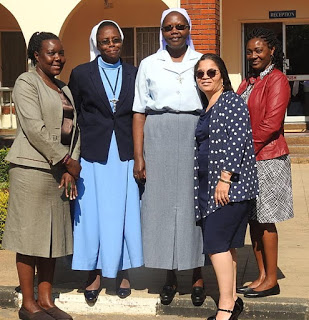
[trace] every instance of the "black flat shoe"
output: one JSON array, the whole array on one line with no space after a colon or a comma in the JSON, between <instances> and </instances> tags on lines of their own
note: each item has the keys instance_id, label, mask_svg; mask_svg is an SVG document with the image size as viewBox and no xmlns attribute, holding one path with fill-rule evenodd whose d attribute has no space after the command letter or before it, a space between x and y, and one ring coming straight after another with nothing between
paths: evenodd
<instances>
[{"instance_id":1,"label":"black flat shoe","mask_svg":"<svg viewBox=\"0 0 309 320\"><path fill-rule=\"evenodd\" d=\"M176 293L177 288L173 286L169 285L164 285L161 293L160 294L161 303L164 305L169 305L172 301Z\"/></svg>"},{"instance_id":2,"label":"black flat shoe","mask_svg":"<svg viewBox=\"0 0 309 320\"><path fill-rule=\"evenodd\" d=\"M243 310L244 304L242 299L238 297L236 301L235 302L234 308L233 310L233 314L235 314L237 318L240 315Z\"/></svg>"},{"instance_id":3,"label":"black flat shoe","mask_svg":"<svg viewBox=\"0 0 309 320\"><path fill-rule=\"evenodd\" d=\"M218 307L217 312L220 311L222 311L228 313L232 314L231 315L229 319L227 320L237 320L238 318L238 316L234 314L234 310L228 310L219 308ZM209 317L208 316L207 320L216 320L216 315L213 316Z\"/></svg>"},{"instance_id":4,"label":"black flat shoe","mask_svg":"<svg viewBox=\"0 0 309 320\"><path fill-rule=\"evenodd\" d=\"M126 298L127 297L131 294L131 289L129 288L118 288L116 294L117 292L118 297L122 299Z\"/></svg>"},{"instance_id":5,"label":"black flat shoe","mask_svg":"<svg viewBox=\"0 0 309 320\"><path fill-rule=\"evenodd\" d=\"M201 306L205 300L206 294L205 296L204 288L199 286L195 286L197 287L192 287L192 290L191 299L194 306Z\"/></svg>"},{"instance_id":6,"label":"black flat shoe","mask_svg":"<svg viewBox=\"0 0 309 320\"><path fill-rule=\"evenodd\" d=\"M252 291L253 289L251 287L247 286L241 286L243 287L238 287L236 288L236 292L240 294L245 294Z\"/></svg>"},{"instance_id":7,"label":"black flat shoe","mask_svg":"<svg viewBox=\"0 0 309 320\"><path fill-rule=\"evenodd\" d=\"M86 302L90 304L94 304L97 300L99 295L99 290L85 290L84 293L85 298Z\"/></svg>"},{"instance_id":8,"label":"black flat shoe","mask_svg":"<svg viewBox=\"0 0 309 320\"><path fill-rule=\"evenodd\" d=\"M261 291L255 291L254 289L251 291L245 294L244 297L249 298L254 298L265 297L273 295L277 295L280 294L280 289L279 284L278 284L273 287L269 289Z\"/></svg>"}]
</instances>

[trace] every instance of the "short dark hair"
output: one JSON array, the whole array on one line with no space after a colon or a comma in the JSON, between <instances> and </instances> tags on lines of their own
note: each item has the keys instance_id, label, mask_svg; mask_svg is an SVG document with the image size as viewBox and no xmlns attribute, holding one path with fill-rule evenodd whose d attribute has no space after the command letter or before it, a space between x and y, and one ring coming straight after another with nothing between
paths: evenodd
<instances>
[{"instance_id":1,"label":"short dark hair","mask_svg":"<svg viewBox=\"0 0 309 320\"><path fill-rule=\"evenodd\" d=\"M34 66L36 65L36 60L34 54L35 52L39 52L41 50L42 46L42 42L45 40L52 40L50 39L60 40L59 37L52 33L46 32L35 32L31 37L29 41L27 52L28 57L31 61Z\"/></svg>"},{"instance_id":2,"label":"short dark hair","mask_svg":"<svg viewBox=\"0 0 309 320\"><path fill-rule=\"evenodd\" d=\"M283 60L284 56L281 42L278 39L276 35L273 30L267 29L268 28L258 27L260 28L255 28L248 34L246 43L247 42L252 39L256 38L264 40L267 44L269 49L275 48L273 56L272 62L275 66L277 68L282 70L283 66ZM251 74L252 70L250 70Z\"/></svg>"},{"instance_id":3,"label":"short dark hair","mask_svg":"<svg viewBox=\"0 0 309 320\"><path fill-rule=\"evenodd\" d=\"M216 64L219 69L220 72L223 80L223 84L224 88L223 92L230 91L234 91L232 87L231 83L226 66L224 62L219 55L211 53L203 54L196 64L194 68L194 75L195 77L200 63L200 62L204 60L212 60Z\"/></svg>"}]
</instances>

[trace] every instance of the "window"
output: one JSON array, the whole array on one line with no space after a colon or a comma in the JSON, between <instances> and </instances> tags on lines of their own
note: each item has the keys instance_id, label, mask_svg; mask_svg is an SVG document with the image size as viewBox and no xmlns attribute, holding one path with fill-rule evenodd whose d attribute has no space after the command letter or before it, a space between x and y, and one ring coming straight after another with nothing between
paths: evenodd
<instances>
[{"instance_id":1,"label":"window","mask_svg":"<svg viewBox=\"0 0 309 320\"><path fill-rule=\"evenodd\" d=\"M158 27L156 28L137 28L136 32L137 34L137 65L139 65L142 59L156 52L159 48L159 34L160 28Z\"/></svg>"},{"instance_id":2,"label":"window","mask_svg":"<svg viewBox=\"0 0 309 320\"><path fill-rule=\"evenodd\" d=\"M125 37L123 46L122 55L122 60L128 63L133 64L137 66L140 64L141 60L150 55L156 52L159 48L159 35L160 27L144 27L140 28L122 28Z\"/></svg>"}]
</instances>

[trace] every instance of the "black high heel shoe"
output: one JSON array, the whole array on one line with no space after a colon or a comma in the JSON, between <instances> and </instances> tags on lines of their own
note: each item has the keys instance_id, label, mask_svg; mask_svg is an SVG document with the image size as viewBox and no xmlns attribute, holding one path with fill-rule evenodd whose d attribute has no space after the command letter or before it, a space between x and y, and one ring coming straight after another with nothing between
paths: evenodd
<instances>
[{"instance_id":1,"label":"black high heel shoe","mask_svg":"<svg viewBox=\"0 0 309 320\"><path fill-rule=\"evenodd\" d=\"M218 308L218 311L223 311L225 312L232 313L232 314L229 319L230 320L237 320L239 316L243 310L244 304L242 299L238 297L236 301L235 302L233 310L229 310ZM207 320L216 320L216 315L208 318Z\"/></svg>"},{"instance_id":2,"label":"black high heel shoe","mask_svg":"<svg viewBox=\"0 0 309 320\"><path fill-rule=\"evenodd\" d=\"M217 311L217 312L220 311L224 312L229 313L231 314L230 318L227 320L237 320L238 318L238 314L237 316L234 312L234 308L233 310L230 310L218 308ZM215 315L213 316L212 316L206 319L209 320L216 320L216 315ZM234 307L235 309L235 306Z\"/></svg>"},{"instance_id":3,"label":"black high heel shoe","mask_svg":"<svg viewBox=\"0 0 309 320\"><path fill-rule=\"evenodd\" d=\"M243 310L244 304L242 299L238 297L236 301L235 302L234 308L233 311L233 315L234 313L237 317L237 319Z\"/></svg>"}]
</instances>

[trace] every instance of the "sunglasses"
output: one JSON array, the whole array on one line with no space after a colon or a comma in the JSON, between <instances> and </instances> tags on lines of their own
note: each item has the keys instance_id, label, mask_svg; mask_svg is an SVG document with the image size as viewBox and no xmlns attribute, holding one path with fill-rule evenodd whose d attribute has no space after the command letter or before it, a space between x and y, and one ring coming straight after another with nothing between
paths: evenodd
<instances>
[{"instance_id":1,"label":"sunglasses","mask_svg":"<svg viewBox=\"0 0 309 320\"><path fill-rule=\"evenodd\" d=\"M184 29L189 28L189 25L183 25L179 24L174 26L170 25L166 26L162 26L161 29L163 32L167 32L172 31L175 27L178 30L186 30Z\"/></svg>"},{"instance_id":2,"label":"sunglasses","mask_svg":"<svg viewBox=\"0 0 309 320\"><path fill-rule=\"evenodd\" d=\"M213 69L208 69L206 72L207 76L210 78L214 78L219 70ZM196 78L201 79L204 77L205 73L205 72L201 70L197 70L196 74Z\"/></svg>"},{"instance_id":3,"label":"sunglasses","mask_svg":"<svg viewBox=\"0 0 309 320\"><path fill-rule=\"evenodd\" d=\"M97 44L100 45L109 45L110 43L114 44L118 44L122 42L122 39L118 38L113 38L115 39L106 39L99 41L97 41Z\"/></svg>"}]
</instances>

